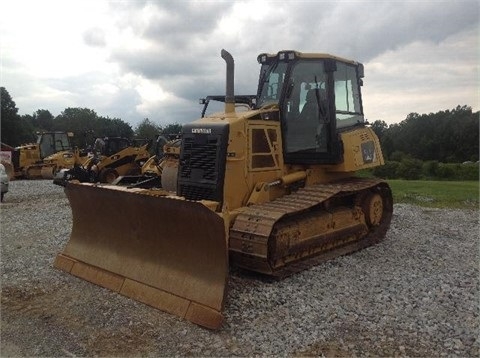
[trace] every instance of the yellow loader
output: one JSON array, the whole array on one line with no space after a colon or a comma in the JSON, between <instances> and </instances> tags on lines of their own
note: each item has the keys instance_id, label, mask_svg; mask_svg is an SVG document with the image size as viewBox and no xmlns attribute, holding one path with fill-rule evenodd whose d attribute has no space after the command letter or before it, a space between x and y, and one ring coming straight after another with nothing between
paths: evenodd
<instances>
[{"instance_id":1,"label":"yellow loader","mask_svg":"<svg viewBox=\"0 0 480 358\"><path fill-rule=\"evenodd\" d=\"M178 167L178 160L180 152L181 139L168 139L160 134L155 141L154 155L149 157L142 166L139 175L126 175L120 176L112 183L116 185L124 185L131 187L139 187L143 188L162 187L162 177L163 179L163 188L169 188L173 191L175 190L176 180L176 171L169 170L166 174L162 176L163 170L166 166L171 166ZM167 176L169 172L171 175Z\"/></svg>"},{"instance_id":2,"label":"yellow loader","mask_svg":"<svg viewBox=\"0 0 480 358\"><path fill-rule=\"evenodd\" d=\"M72 168L68 170L60 170L55 176L53 182L58 185L65 186L68 181L74 180L82 182L90 182L113 183L119 176L128 175L139 174L142 167L149 158L149 152L148 150L150 143L142 143L138 145L126 138L120 137L106 137L103 139L100 138L101 146L94 154L83 161L81 165L76 165Z\"/></svg>"},{"instance_id":3,"label":"yellow loader","mask_svg":"<svg viewBox=\"0 0 480 358\"><path fill-rule=\"evenodd\" d=\"M221 328L230 265L277 277L286 276L337 256L355 251L378 242L385 236L392 216L392 195L388 184L382 180L357 178L355 171L384 164L378 138L364 119L361 92L363 64L331 55L285 51L257 56L261 66L257 94L248 110L237 110L234 90L234 59L223 49L221 55L228 65L224 111L206 116L183 127L179 155L161 170L162 184L154 188L139 188L117 185L81 183L68 183L65 190L72 209L73 225L70 240L55 261L54 267L210 329Z\"/></svg>"}]
</instances>

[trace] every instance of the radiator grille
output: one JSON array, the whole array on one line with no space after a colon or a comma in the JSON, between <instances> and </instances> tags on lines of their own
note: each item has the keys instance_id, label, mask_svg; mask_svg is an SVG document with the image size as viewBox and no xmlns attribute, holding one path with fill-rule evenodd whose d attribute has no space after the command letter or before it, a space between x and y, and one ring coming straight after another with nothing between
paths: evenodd
<instances>
[{"instance_id":1,"label":"radiator grille","mask_svg":"<svg viewBox=\"0 0 480 358\"><path fill-rule=\"evenodd\" d=\"M195 144L193 138L185 138L183 159L186 165L182 165L180 175L182 179L201 181L216 181L218 174L216 171L216 167L217 147L218 139L216 138L209 140L209 143L201 144Z\"/></svg>"},{"instance_id":2,"label":"radiator grille","mask_svg":"<svg viewBox=\"0 0 480 358\"><path fill-rule=\"evenodd\" d=\"M215 200L215 190L211 188L207 187L203 187L192 185L180 185L180 190L181 196L182 196L189 200Z\"/></svg>"},{"instance_id":3,"label":"radiator grille","mask_svg":"<svg viewBox=\"0 0 480 358\"><path fill-rule=\"evenodd\" d=\"M226 153L228 141L228 125L213 125L203 125L199 128L194 125L188 125L184 126L182 137L182 146L180 156L178 183L178 194L189 200L209 200L222 202L223 198L223 190L226 161Z\"/></svg>"}]
</instances>

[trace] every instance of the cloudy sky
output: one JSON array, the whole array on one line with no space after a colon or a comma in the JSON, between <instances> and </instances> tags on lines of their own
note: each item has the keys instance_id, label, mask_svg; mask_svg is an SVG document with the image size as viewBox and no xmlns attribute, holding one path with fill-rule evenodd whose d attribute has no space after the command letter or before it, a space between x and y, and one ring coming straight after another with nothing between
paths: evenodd
<instances>
[{"instance_id":1,"label":"cloudy sky","mask_svg":"<svg viewBox=\"0 0 480 358\"><path fill-rule=\"evenodd\" d=\"M197 99L210 94L223 94L225 90L225 64L219 54L223 47L235 58L235 93L240 94L255 94L259 67L256 58L259 53L291 49L306 52L325 52L356 60L365 64L365 75L363 91L365 115L371 122L380 118L388 123L401 122L410 112L427 113L468 105L479 111L479 2L475 0L352 1L271 1L267 0L225 1L216 0L202 1L173 0L169 1L39 0L0 0L0 85L5 87L15 102L20 114L31 114L40 109L48 109L55 117L68 107L84 107L95 110L98 115L124 119L134 127L145 118L161 124L190 122L198 117L201 109Z\"/></svg>"}]
</instances>

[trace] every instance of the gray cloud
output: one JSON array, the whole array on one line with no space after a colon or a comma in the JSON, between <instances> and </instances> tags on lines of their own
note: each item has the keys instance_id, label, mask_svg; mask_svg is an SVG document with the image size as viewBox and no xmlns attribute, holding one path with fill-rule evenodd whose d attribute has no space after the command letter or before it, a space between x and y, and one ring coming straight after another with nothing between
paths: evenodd
<instances>
[{"instance_id":1,"label":"gray cloud","mask_svg":"<svg viewBox=\"0 0 480 358\"><path fill-rule=\"evenodd\" d=\"M273 51L278 51L274 46L280 41L297 50L315 52L333 52L341 55L366 61L389 50L393 50L416 41L432 41L437 43L458 32L478 25L479 12L477 1L466 1L454 2L450 1L406 2L354 1L350 2L340 1L332 2L328 1L308 2L299 1L294 3L280 3L276 11L285 17L269 23L267 28L261 23L251 23L251 32L261 34L260 41Z\"/></svg>"},{"instance_id":2,"label":"gray cloud","mask_svg":"<svg viewBox=\"0 0 480 358\"><path fill-rule=\"evenodd\" d=\"M124 70L140 74L147 78L158 79L179 75L203 76L207 71L216 72L215 66L210 66L217 56L220 48L230 45L242 61L248 57L254 65L257 53L266 51L273 52L288 48L314 52L331 52L363 61L367 61L378 55L416 41L442 41L449 36L476 25L478 21L478 3L474 1L453 2L449 1L421 2L305 2L301 1L269 3L273 6L271 16L267 15L260 21L249 20L243 29L233 37L223 36L212 37L219 20L232 10L232 3L222 2L178 2L145 2L143 6L151 6L157 10L148 23L136 29L138 35L152 43L152 47L141 52L130 52L117 47L110 58L121 65ZM136 4L137 11L142 6Z\"/></svg>"},{"instance_id":3,"label":"gray cloud","mask_svg":"<svg viewBox=\"0 0 480 358\"><path fill-rule=\"evenodd\" d=\"M175 53L164 51L160 49L151 49L147 50L139 50L131 51L117 50L111 54L111 60L120 64L124 71L142 75L147 78L156 80L164 78L168 80L175 76L191 75L195 76L205 72L208 67L208 63L206 59L201 57L193 58L187 57L183 54L175 52Z\"/></svg>"},{"instance_id":4,"label":"gray cloud","mask_svg":"<svg viewBox=\"0 0 480 358\"><path fill-rule=\"evenodd\" d=\"M106 84L117 85L105 74L92 72L75 78L65 78L47 83L50 88L69 93L67 102L94 108L99 114L118 117L135 124L145 117L163 123L174 121L182 123L198 118L200 109L196 99L211 94L223 94L225 89L225 63L220 57L220 49L225 48L234 55L236 68L235 91L239 94L255 94L259 67L255 57L260 53L291 49L307 52L327 52L366 63L366 103L378 114L388 113L392 120L402 120L403 111L409 112L438 105L437 98L448 98L448 90L455 81L456 95L454 101L460 101L465 95L465 102L450 105L465 104L478 108L478 96L468 95L468 91L475 92L478 67L478 29L479 7L477 1L308 1L293 1L236 2L228 1L131 1L109 2L109 27L95 26L81 30L82 41L90 47L100 47L108 52L108 61L119 69L117 76L124 79L132 75L135 79L130 87L121 85L116 91L95 92L91 90ZM168 94L167 98L155 103L145 103L135 88L139 78L150 80ZM429 102L422 96L423 103L402 103L402 96L412 93L437 93ZM16 66L6 56L2 66ZM12 77L8 69L4 73L6 78ZM369 103L369 97L379 99L374 103ZM16 89L22 86L12 83L11 87ZM462 86L470 88L465 91L459 91ZM445 96L435 91L445 91Z\"/></svg>"},{"instance_id":5,"label":"gray cloud","mask_svg":"<svg viewBox=\"0 0 480 358\"><path fill-rule=\"evenodd\" d=\"M228 12L232 7L235 2L192 2L177 1L173 2L169 2L167 7L165 3L155 3L158 7L158 12L146 26L142 36L153 41L160 41L165 47L173 49L183 49L197 37L199 38L211 35L219 20L219 15Z\"/></svg>"}]
</instances>

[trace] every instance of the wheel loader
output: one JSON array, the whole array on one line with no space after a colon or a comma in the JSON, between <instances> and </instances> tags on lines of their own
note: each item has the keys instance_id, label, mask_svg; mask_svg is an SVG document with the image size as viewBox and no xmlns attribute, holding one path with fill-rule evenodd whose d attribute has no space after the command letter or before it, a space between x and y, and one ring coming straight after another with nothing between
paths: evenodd
<instances>
[{"instance_id":1,"label":"wheel loader","mask_svg":"<svg viewBox=\"0 0 480 358\"><path fill-rule=\"evenodd\" d=\"M68 183L65 190L72 209L73 223L70 239L63 251L56 256L54 267L210 329L221 328L230 265L279 278L284 277L340 255L347 254L379 242L388 230L393 208L391 191L387 183L379 179L355 177L355 171L384 164L378 138L364 119L361 92L364 71L362 63L327 54L290 51L259 55L260 73L256 98L248 110L237 111L234 92L234 59L226 50L220 53L226 63L226 90L224 110L204 117L183 126L179 155L163 168L161 175L162 186L147 189L114 185L97 185L89 183Z\"/></svg>"},{"instance_id":2,"label":"wheel loader","mask_svg":"<svg viewBox=\"0 0 480 358\"><path fill-rule=\"evenodd\" d=\"M77 165L68 170L62 170L55 175L53 183L60 185L65 186L68 181L74 180L82 182L90 182L113 183L120 175L139 174L143 166L150 156L148 150L150 143L143 143L138 146L133 143L129 139L120 137L107 137L103 138L97 138L95 142L102 144L96 149L94 149L94 154L84 161L82 165Z\"/></svg>"},{"instance_id":3,"label":"wheel loader","mask_svg":"<svg viewBox=\"0 0 480 358\"><path fill-rule=\"evenodd\" d=\"M163 187L162 184L162 178L163 168L172 166L178 167L178 160L180 152L180 148L181 140L177 138L177 135L170 135L168 140L164 135L158 135L155 141L155 154L150 157L141 167L141 173L137 175L126 175L120 176L111 184L118 185L123 185L131 188L135 187L140 188L169 188L173 191L175 190L176 180L176 175L168 175L168 173L174 174L176 172L169 170L170 171L163 176Z\"/></svg>"}]
</instances>

